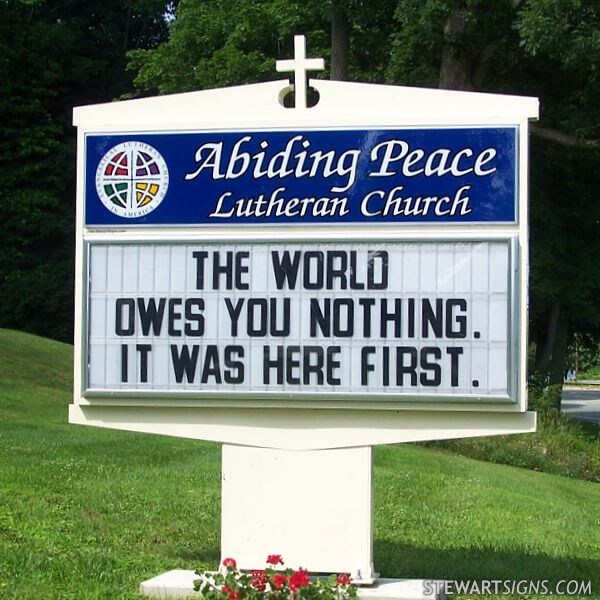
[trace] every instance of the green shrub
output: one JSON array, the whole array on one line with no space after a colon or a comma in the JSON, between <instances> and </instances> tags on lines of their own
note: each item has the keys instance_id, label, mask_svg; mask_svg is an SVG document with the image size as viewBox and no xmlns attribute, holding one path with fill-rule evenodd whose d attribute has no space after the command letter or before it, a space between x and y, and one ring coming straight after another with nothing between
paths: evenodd
<instances>
[{"instance_id":1,"label":"green shrub","mask_svg":"<svg viewBox=\"0 0 600 600\"><path fill-rule=\"evenodd\" d=\"M562 394L562 385L550 385L540 392L529 390L529 409L541 413L545 413L554 411L558 412L560 410L560 406Z\"/></svg>"},{"instance_id":2,"label":"green shrub","mask_svg":"<svg viewBox=\"0 0 600 600\"><path fill-rule=\"evenodd\" d=\"M594 424L585 425L561 413L558 407L560 402L561 386L548 386L541 394L532 393L529 402L530 409L538 412L537 430L535 433L462 439L427 443L465 456L491 462L505 464L593 481L600 482L600 428Z\"/></svg>"},{"instance_id":3,"label":"green shrub","mask_svg":"<svg viewBox=\"0 0 600 600\"><path fill-rule=\"evenodd\" d=\"M597 365L585 370L580 371L577 375L577 380L593 380L600 381L600 365Z\"/></svg>"}]
</instances>

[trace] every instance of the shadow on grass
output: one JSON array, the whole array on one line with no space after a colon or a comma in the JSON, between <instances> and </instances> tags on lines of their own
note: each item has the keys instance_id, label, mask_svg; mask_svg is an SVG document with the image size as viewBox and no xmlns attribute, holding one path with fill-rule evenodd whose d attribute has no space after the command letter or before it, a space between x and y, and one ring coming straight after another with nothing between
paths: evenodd
<instances>
[{"instance_id":1,"label":"shadow on grass","mask_svg":"<svg viewBox=\"0 0 600 600\"><path fill-rule=\"evenodd\" d=\"M487 547L467 549L439 549L406 545L384 540L374 540L374 555L375 569L383 577L462 580L479 580L486 579L509 580L546 580L553 582L566 579L591 580L593 590L600 590L600 560L592 558L560 557L502 551Z\"/></svg>"}]
</instances>

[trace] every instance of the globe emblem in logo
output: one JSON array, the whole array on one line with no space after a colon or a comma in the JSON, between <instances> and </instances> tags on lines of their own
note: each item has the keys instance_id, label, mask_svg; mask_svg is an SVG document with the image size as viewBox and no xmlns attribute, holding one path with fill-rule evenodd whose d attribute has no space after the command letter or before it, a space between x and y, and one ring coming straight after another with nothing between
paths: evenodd
<instances>
[{"instance_id":1,"label":"globe emblem in logo","mask_svg":"<svg viewBox=\"0 0 600 600\"><path fill-rule=\"evenodd\" d=\"M154 147L141 142L131 141L116 145L103 156L98 165L96 173L96 189L100 199L106 208L114 214L127 218L135 218L143 216L151 212L162 202L168 189L169 177L167 165L160 153Z\"/></svg>"}]
</instances>

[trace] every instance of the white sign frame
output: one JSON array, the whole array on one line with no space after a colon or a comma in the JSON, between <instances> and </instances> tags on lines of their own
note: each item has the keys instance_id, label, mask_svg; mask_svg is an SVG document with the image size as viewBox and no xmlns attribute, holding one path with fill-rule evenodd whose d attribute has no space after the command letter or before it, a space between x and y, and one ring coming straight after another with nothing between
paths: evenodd
<instances>
[{"instance_id":1,"label":"white sign frame","mask_svg":"<svg viewBox=\"0 0 600 600\"><path fill-rule=\"evenodd\" d=\"M113 401L117 404L132 399L154 401L168 398L170 406L225 406L229 408L255 408L276 407L284 400L287 407L303 408L308 405L313 408L362 408L366 409L415 408L425 405L436 405L441 408L446 405L513 405L518 403L518 363L517 330L518 320L511 317L518 312L518 240L515 235L511 238L489 236L484 240L481 236L471 237L466 235L461 238L439 235L428 238L418 237L388 237L384 240L373 233L369 238L361 237L354 241L351 236L345 236L343 242L356 241L360 243L395 242L457 243L466 242L506 242L509 250L509 268L507 273L508 303L507 325L512 326L512 331L508 331L507 367L508 381L508 396L498 396L475 394L460 397L456 394L393 392L380 393L368 392L368 388L363 392L305 391L295 392L230 390L158 390L142 389L135 391L116 389L94 389L89 386L88 373L89 357L87 343L82 356L82 381L86 398L95 399L110 398L106 404ZM86 243L85 262L88 282L90 281L89 256L92 245L111 245L115 242L98 236ZM257 239L237 238L228 242L241 243L265 244L282 241L279 236ZM147 245L164 242L164 240L132 240L121 240L120 244ZM90 310L87 287L84 293L88 320L85 325L85 337L88 338ZM218 236L210 239L203 238L202 243L212 242L217 246L226 246ZM181 238L174 245L193 244L197 239ZM315 244L333 242L320 236L308 241ZM286 244L299 241L292 232L285 239ZM305 243L309 240L301 239Z\"/></svg>"},{"instance_id":2,"label":"white sign frame","mask_svg":"<svg viewBox=\"0 0 600 600\"><path fill-rule=\"evenodd\" d=\"M528 120L538 118L538 101L534 98L314 80L310 83L320 94L319 104L311 108L286 109L277 101L289 87L287 79L259 84L81 107L74 110L74 121L78 128L78 180L77 191L74 403L70 407L70 422L82 424L276 448L315 449L531 431L535 430L535 414L527 412L526 383L528 243ZM511 395L515 401L479 402L421 400L350 402L341 406L324 398L315 401L288 397L274 401L256 398L223 402L213 398L156 397L91 393L86 390L87 248L94 243L127 243L239 241L280 241L292 239L299 242L385 240L394 241L511 240L511 307ZM83 213L85 189L85 140L87 134L100 134L202 131L262 131L273 130L441 128L446 127L517 127L517 222L492 224L471 223L446 225L408 224L398 226L382 223L375 228L363 224L341 225L301 225L169 227L84 227Z\"/></svg>"}]
</instances>

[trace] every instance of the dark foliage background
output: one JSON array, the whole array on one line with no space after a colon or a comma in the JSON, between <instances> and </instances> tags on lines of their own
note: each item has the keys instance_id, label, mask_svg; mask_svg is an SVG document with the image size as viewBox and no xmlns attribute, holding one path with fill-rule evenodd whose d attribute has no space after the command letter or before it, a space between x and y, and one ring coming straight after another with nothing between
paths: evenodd
<instances>
[{"instance_id":1,"label":"dark foliage background","mask_svg":"<svg viewBox=\"0 0 600 600\"><path fill-rule=\"evenodd\" d=\"M73 261L74 136L70 110L76 105L158 93L170 93L274 79L274 59L292 54L293 33L306 33L310 54L324 56L330 70L322 76L363 81L540 96L542 120L531 129L531 256L530 337L534 343L531 368L540 382L561 381L568 343L576 332L584 345L596 347L600 329L600 202L600 145L600 8L596 0L356 0L182 0L178 3L155 0L102 1L98 0L0 0L0 110L0 325L34 332L64 340L71 340Z\"/></svg>"},{"instance_id":2,"label":"dark foliage background","mask_svg":"<svg viewBox=\"0 0 600 600\"><path fill-rule=\"evenodd\" d=\"M82 104L109 101L132 89L132 73L126 69L128 51L133 48L153 48L166 38L168 29L164 16L166 8L164 1L149 0L134 2L86 1L3 0L0 5L0 121L2 128L0 139L0 326L28 331L67 341L72 341L74 196L75 190L75 133L71 124L72 106Z\"/></svg>"}]
</instances>

